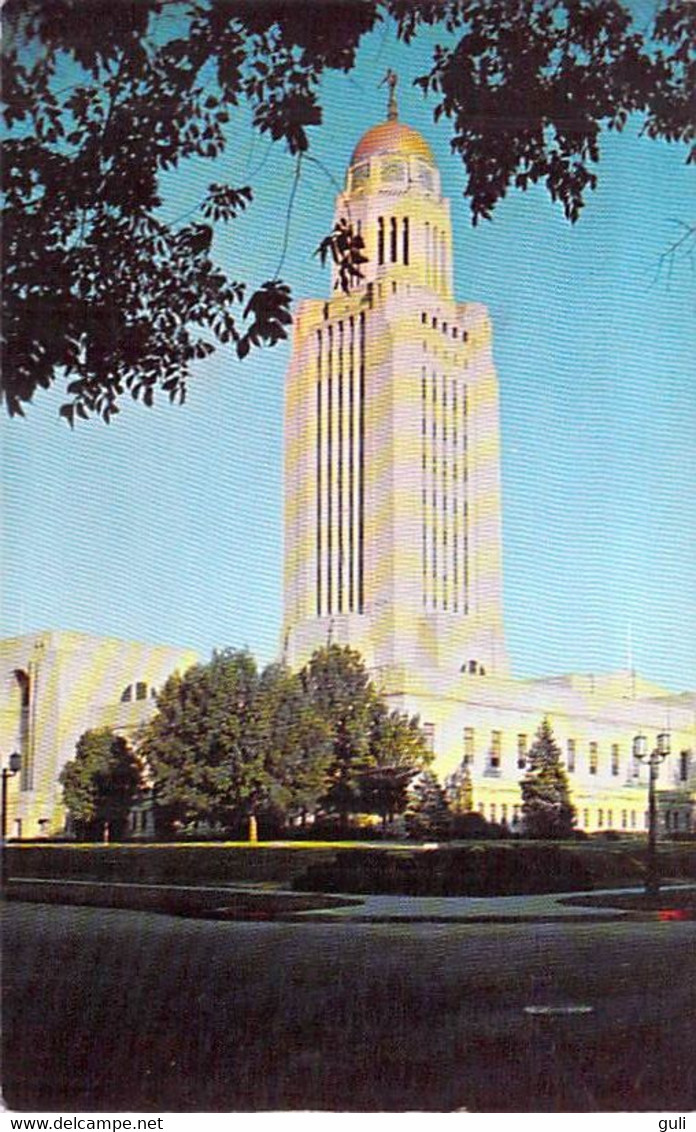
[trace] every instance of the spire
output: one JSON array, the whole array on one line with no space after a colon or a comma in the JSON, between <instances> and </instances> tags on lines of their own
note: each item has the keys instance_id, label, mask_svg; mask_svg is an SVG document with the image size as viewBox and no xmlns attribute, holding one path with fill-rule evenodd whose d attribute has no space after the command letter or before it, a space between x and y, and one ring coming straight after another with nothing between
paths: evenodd
<instances>
[{"instance_id":1,"label":"spire","mask_svg":"<svg viewBox=\"0 0 696 1132\"><path fill-rule=\"evenodd\" d=\"M388 85L389 89L387 108L387 119L390 121L398 121L398 108L396 98L396 87L398 83L398 74L388 67L385 77L379 85Z\"/></svg>"}]
</instances>

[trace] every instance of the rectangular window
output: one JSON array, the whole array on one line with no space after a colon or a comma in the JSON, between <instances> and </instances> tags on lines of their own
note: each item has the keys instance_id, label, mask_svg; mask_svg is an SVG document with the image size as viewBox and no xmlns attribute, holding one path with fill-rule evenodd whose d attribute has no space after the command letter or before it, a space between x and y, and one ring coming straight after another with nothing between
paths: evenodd
<instances>
[{"instance_id":1,"label":"rectangular window","mask_svg":"<svg viewBox=\"0 0 696 1132\"><path fill-rule=\"evenodd\" d=\"M621 828L625 830L628 828L628 814L626 810L621 811Z\"/></svg>"},{"instance_id":2,"label":"rectangular window","mask_svg":"<svg viewBox=\"0 0 696 1132\"><path fill-rule=\"evenodd\" d=\"M630 814L630 823L631 829L636 829L636 811L632 810Z\"/></svg>"},{"instance_id":3,"label":"rectangular window","mask_svg":"<svg viewBox=\"0 0 696 1132\"><path fill-rule=\"evenodd\" d=\"M491 734L490 759L490 769L499 769L501 761L502 735L501 731L493 731Z\"/></svg>"},{"instance_id":4,"label":"rectangular window","mask_svg":"<svg viewBox=\"0 0 696 1132\"><path fill-rule=\"evenodd\" d=\"M598 809L597 822L598 828L603 828L604 822L604 812L602 809Z\"/></svg>"},{"instance_id":5,"label":"rectangular window","mask_svg":"<svg viewBox=\"0 0 696 1132\"><path fill-rule=\"evenodd\" d=\"M497 808L495 803L491 803L489 808L490 822L495 823L497 819Z\"/></svg>"},{"instance_id":6,"label":"rectangular window","mask_svg":"<svg viewBox=\"0 0 696 1132\"><path fill-rule=\"evenodd\" d=\"M397 219L393 215L390 219L390 258L392 263L397 262Z\"/></svg>"},{"instance_id":7,"label":"rectangular window","mask_svg":"<svg viewBox=\"0 0 696 1132\"><path fill-rule=\"evenodd\" d=\"M526 763L528 742L528 738L526 734L518 734L517 741L517 766L521 769L525 767Z\"/></svg>"},{"instance_id":8,"label":"rectangular window","mask_svg":"<svg viewBox=\"0 0 696 1132\"><path fill-rule=\"evenodd\" d=\"M378 239L377 258L379 266L384 264L385 240L384 217L378 217Z\"/></svg>"},{"instance_id":9,"label":"rectangular window","mask_svg":"<svg viewBox=\"0 0 696 1132\"><path fill-rule=\"evenodd\" d=\"M423 730L425 737L427 749L429 753L434 754L435 734L435 725L430 722L425 722L423 725Z\"/></svg>"},{"instance_id":10,"label":"rectangular window","mask_svg":"<svg viewBox=\"0 0 696 1132\"><path fill-rule=\"evenodd\" d=\"M607 828L610 829L613 827L613 811L608 809L607 814Z\"/></svg>"},{"instance_id":11,"label":"rectangular window","mask_svg":"<svg viewBox=\"0 0 696 1132\"><path fill-rule=\"evenodd\" d=\"M589 773L592 775L597 775L599 763L598 746L597 742L590 742L589 747Z\"/></svg>"},{"instance_id":12,"label":"rectangular window","mask_svg":"<svg viewBox=\"0 0 696 1132\"><path fill-rule=\"evenodd\" d=\"M500 818L501 824L507 825L508 819L508 804L501 804L501 811Z\"/></svg>"},{"instance_id":13,"label":"rectangular window","mask_svg":"<svg viewBox=\"0 0 696 1132\"><path fill-rule=\"evenodd\" d=\"M575 771L576 759L576 739L567 739L566 754L567 770L571 773Z\"/></svg>"},{"instance_id":14,"label":"rectangular window","mask_svg":"<svg viewBox=\"0 0 696 1132\"><path fill-rule=\"evenodd\" d=\"M475 747L475 730L471 727L465 727L463 733L464 759L465 765L472 765L474 761Z\"/></svg>"},{"instance_id":15,"label":"rectangular window","mask_svg":"<svg viewBox=\"0 0 696 1132\"><path fill-rule=\"evenodd\" d=\"M679 768L679 775L680 781L684 782L688 781L689 775L689 751L685 750L680 753Z\"/></svg>"},{"instance_id":16,"label":"rectangular window","mask_svg":"<svg viewBox=\"0 0 696 1132\"><path fill-rule=\"evenodd\" d=\"M588 829L590 822L590 818L589 809L583 809L583 828Z\"/></svg>"},{"instance_id":17,"label":"rectangular window","mask_svg":"<svg viewBox=\"0 0 696 1132\"><path fill-rule=\"evenodd\" d=\"M618 776L620 772L620 752L618 744L612 744L611 749L611 770L612 776Z\"/></svg>"},{"instance_id":18,"label":"rectangular window","mask_svg":"<svg viewBox=\"0 0 696 1132\"><path fill-rule=\"evenodd\" d=\"M410 250L409 243L409 218L404 216L402 223L402 258L404 265L409 265Z\"/></svg>"}]
</instances>

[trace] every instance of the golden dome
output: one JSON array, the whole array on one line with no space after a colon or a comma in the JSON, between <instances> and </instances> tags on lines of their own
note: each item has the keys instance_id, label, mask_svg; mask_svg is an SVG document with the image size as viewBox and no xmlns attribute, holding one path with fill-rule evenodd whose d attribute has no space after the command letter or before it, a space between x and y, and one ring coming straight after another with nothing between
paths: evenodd
<instances>
[{"instance_id":1,"label":"golden dome","mask_svg":"<svg viewBox=\"0 0 696 1132\"><path fill-rule=\"evenodd\" d=\"M377 155L397 155L405 157L414 156L421 158L431 165L436 164L430 147L423 137L414 129L396 120L388 120L370 128L358 143L352 155L351 165Z\"/></svg>"}]
</instances>

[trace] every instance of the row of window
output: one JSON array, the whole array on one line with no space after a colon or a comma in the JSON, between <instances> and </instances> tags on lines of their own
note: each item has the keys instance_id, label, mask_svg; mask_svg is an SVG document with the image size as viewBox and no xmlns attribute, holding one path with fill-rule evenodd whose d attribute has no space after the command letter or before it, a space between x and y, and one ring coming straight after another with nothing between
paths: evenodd
<instances>
[{"instance_id":1,"label":"row of window","mask_svg":"<svg viewBox=\"0 0 696 1132\"><path fill-rule=\"evenodd\" d=\"M435 188L435 181L432 169L422 161L414 160L410 164L402 158L391 156L385 156L356 164L351 170L351 188L353 192L363 190L369 183L371 174L379 170L380 181L391 190L405 188L409 185L413 185L432 193Z\"/></svg>"},{"instance_id":2,"label":"row of window","mask_svg":"<svg viewBox=\"0 0 696 1132\"><path fill-rule=\"evenodd\" d=\"M132 702L133 700L140 701L148 699L148 686L144 681L139 681L132 685L128 685L121 694L120 702L125 703ZM153 699L156 694L156 690L151 688L149 694Z\"/></svg>"},{"instance_id":3,"label":"row of window","mask_svg":"<svg viewBox=\"0 0 696 1132\"><path fill-rule=\"evenodd\" d=\"M593 819L590 808L583 808L578 814L578 828L587 829L636 831L641 824L643 829L647 829L649 824L649 812L623 809L617 812L610 808L598 808ZM479 803L478 812L488 821L517 828L522 821L522 809L521 804L510 805L506 803ZM690 832L694 823L690 811L666 810L663 818L665 830L672 832Z\"/></svg>"},{"instance_id":4,"label":"row of window","mask_svg":"<svg viewBox=\"0 0 696 1132\"><path fill-rule=\"evenodd\" d=\"M447 321L440 321L437 316L430 316L424 310L421 314L421 325L427 325L430 323L431 328L435 330L439 328L444 335L450 335L454 339L459 339L459 328L455 325L450 326ZM468 340L468 331L462 331L461 340L465 342Z\"/></svg>"},{"instance_id":5,"label":"row of window","mask_svg":"<svg viewBox=\"0 0 696 1132\"><path fill-rule=\"evenodd\" d=\"M468 420L467 388L456 379L421 368L421 523L422 603L425 608L468 612L469 573L467 432Z\"/></svg>"},{"instance_id":6,"label":"row of window","mask_svg":"<svg viewBox=\"0 0 696 1132\"><path fill-rule=\"evenodd\" d=\"M409 266L411 253L411 231L410 218L406 216L399 217L391 215L377 217L377 265L382 266L388 263ZM425 275L426 284L430 284L436 289L441 289L446 285L449 263L449 253L446 230L426 221L424 225ZM362 225L358 221L358 234L362 236Z\"/></svg>"},{"instance_id":7,"label":"row of window","mask_svg":"<svg viewBox=\"0 0 696 1132\"><path fill-rule=\"evenodd\" d=\"M364 549L365 312L357 318L352 317L317 332L316 405L317 434L316 457L316 610L318 616L335 613L363 611L364 595L363 563Z\"/></svg>"},{"instance_id":8,"label":"row of window","mask_svg":"<svg viewBox=\"0 0 696 1132\"><path fill-rule=\"evenodd\" d=\"M410 226L408 217L403 217L400 225L397 217L386 218L381 215L378 219L377 238L377 259L378 265L384 265L388 256L389 262L394 263L400 262L408 267L410 258ZM357 231L361 234L359 225ZM401 253L399 258L399 245Z\"/></svg>"},{"instance_id":9,"label":"row of window","mask_svg":"<svg viewBox=\"0 0 696 1132\"><path fill-rule=\"evenodd\" d=\"M503 734L498 730L492 730L486 752L486 768L493 771L501 769ZM475 757L476 737L474 728L466 727L463 731L463 761L465 765L473 765ZM578 748L577 739L571 738L566 741L565 750L565 768L570 774L577 770ZM523 769L527 766L529 736L520 732L517 736L516 751L517 768ZM592 776L599 774L601 764L600 759L599 744L595 741L589 741L587 769ZM619 744L615 743L610 746L610 769L612 777L618 777L621 772L621 753ZM679 780L685 782L689 779L691 764L691 754L688 750L680 752L679 761ZM631 754L629 768L630 778L637 778L639 774L639 764ZM434 725L426 724L426 734L431 734L434 747Z\"/></svg>"}]
</instances>

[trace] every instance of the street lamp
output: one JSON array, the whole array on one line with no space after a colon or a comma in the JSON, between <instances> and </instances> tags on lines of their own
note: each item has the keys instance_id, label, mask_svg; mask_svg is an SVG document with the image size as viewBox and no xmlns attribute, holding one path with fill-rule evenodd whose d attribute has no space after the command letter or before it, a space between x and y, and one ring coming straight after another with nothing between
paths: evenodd
<instances>
[{"instance_id":1,"label":"street lamp","mask_svg":"<svg viewBox=\"0 0 696 1132\"><path fill-rule=\"evenodd\" d=\"M9 767L3 767L1 772L2 778L1 806L0 821L0 891L4 892L6 880L6 850L7 828L7 789L8 779L18 773L21 766L21 755L17 752L13 752L9 757Z\"/></svg>"},{"instance_id":2,"label":"street lamp","mask_svg":"<svg viewBox=\"0 0 696 1132\"><path fill-rule=\"evenodd\" d=\"M660 881L658 866L656 841L657 833L656 784L660 765L670 753L670 734L662 731L657 737L657 746L649 753L646 737L640 733L633 739L633 755L636 760L647 763L649 767L648 808L648 846L645 891L647 897L655 897L659 895Z\"/></svg>"}]
</instances>

